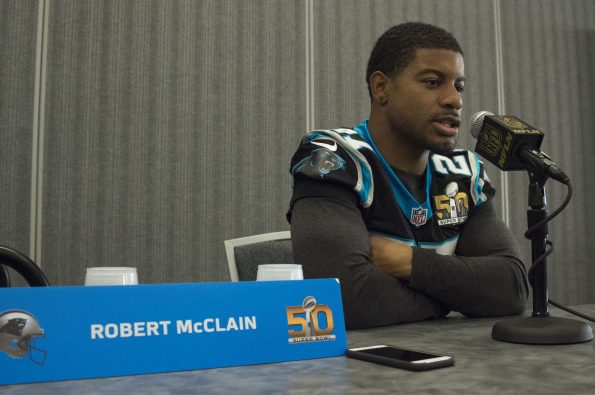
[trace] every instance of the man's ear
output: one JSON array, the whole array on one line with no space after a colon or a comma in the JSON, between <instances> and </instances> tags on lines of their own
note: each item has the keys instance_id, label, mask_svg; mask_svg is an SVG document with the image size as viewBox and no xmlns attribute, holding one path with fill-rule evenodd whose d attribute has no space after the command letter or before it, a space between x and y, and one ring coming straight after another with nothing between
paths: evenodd
<instances>
[{"instance_id":1,"label":"man's ear","mask_svg":"<svg viewBox=\"0 0 595 395\"><path fill-rule=\"evenodd\" d=\"M370 75L369 81L372 101L378 103L382 105L386 104L388 99L388 86L390 79L390 77L380 71L376 71Z\"/></svg>"}]
</instances>

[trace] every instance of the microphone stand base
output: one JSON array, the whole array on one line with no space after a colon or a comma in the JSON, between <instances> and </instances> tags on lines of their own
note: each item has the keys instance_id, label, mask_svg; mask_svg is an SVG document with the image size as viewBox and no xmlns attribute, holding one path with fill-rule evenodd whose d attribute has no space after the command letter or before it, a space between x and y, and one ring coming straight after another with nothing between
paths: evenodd
<instances>
[{"instance_id":1,"label":"microphone stand base","mask_svg":"<svg viewBox=\"0 0 595 395\"><path fill-rule=\"evenodd\" d=\"M526 344L570 344L586 342L593 340L592 330L590 326L583 322L571 319L550 316L542 317L532 317L513 318L497 322L492 329L492 338L499 341Z\"/></svg>"}]
</instances>

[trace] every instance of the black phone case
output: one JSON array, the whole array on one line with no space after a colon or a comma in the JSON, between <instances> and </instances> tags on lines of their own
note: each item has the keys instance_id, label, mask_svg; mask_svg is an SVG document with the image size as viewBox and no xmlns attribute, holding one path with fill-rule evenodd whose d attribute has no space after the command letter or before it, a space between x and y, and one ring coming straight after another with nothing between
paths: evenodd
<instances>
[{"instance_id":1,"label":"black phone case","mask_svg":"<svg viewBox=\"0 0 595 395\"><path fill-rule=\"evenodd\" d=\"M365 351L354 351L347 349L347 356L351 358L357 359L380 364L404 369L414 371L423 371L446 367L454 365L454 358L450 358L446 360L439 361L428 363L417 364L409 362L391 358L365 353Z\"/></svg>"}]
</instances>

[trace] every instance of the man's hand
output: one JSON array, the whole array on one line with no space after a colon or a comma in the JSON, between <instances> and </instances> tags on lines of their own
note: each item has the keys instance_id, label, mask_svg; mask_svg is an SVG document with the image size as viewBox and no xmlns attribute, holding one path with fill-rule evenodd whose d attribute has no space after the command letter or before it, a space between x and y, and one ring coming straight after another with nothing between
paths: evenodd
<instances>
[{"instance_id":1,"label":"man's hand","mask_svg":"<svg viewBox=\"0 0 595 395\"><path fill-rule=\"evenodd\" d=\"M371 263L396 278L406 280L411 276L412 268L412 259L413 251L412 247L404 245L380 236L370 235L371 259Z\"/></svg>"}]
</instances>

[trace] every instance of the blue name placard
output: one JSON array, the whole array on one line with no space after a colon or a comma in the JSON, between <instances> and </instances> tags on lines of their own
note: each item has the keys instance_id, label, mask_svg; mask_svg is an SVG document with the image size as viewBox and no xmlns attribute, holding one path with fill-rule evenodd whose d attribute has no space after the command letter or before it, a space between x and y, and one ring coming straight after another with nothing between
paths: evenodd
<instances>
[{"instance_id":1,"label":"blue name placard","mask_svg":"<svg viewBox=\"0 0 595 395\"><path fill-rule=\"evenodd\" d=\"M7 384L178 371L338 356L345 354L347 344L339 282L334 279L258 282L171 284L126 286L11 288L0 289L0 384Z\"/></svg>"}]
</instances>

